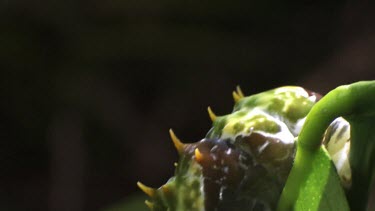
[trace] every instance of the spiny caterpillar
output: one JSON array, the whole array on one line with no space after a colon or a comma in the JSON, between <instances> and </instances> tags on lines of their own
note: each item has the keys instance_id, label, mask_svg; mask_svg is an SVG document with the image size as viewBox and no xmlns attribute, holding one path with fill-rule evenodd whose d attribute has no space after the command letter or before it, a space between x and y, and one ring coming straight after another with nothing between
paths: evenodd
<instances>
[{"instance_id":1,"label":"spiny caterpillar","mask_svg":"<svg viewBox=\"0 0 375 211\"><path fill-rule=\"evenodd\" d=\"M196 211L227 210L275 210L281 193L293 164L296 148L296 140L311 108L321 97L320 95L300 87L292 86L285 86L250 96L245 97L239 86L233 93L235 103L233 113L222 116L216 116L209 106L208 109L209 116L213 122L213 126L207 134L205 138L198 142L189 144L182 143L170 129L170 135L179 155L179 160L176 164L175 175L165 184L157 189L150 188L138 182L139 188L152 198L145 202L150 209L156 211L179 211L192 210ZM350 130L349 125L344 119L340 118L331 124L323 138L324 143L327 147L328 152L332 155L342 181L345 186L350 186L351 176L347 157L350 147L348 131Z\"/></svg>"}]
</instances>

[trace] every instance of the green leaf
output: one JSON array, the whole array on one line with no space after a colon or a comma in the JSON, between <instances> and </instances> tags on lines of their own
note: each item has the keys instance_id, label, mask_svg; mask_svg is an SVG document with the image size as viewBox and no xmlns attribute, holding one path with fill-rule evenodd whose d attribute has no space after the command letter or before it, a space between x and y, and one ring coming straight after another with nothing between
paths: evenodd
<instances>
[{"instance_id":1,"label":"green leaf","mask_svg":"<svg viewBox=\"0 0 375 211\"><path fill-rule=\"evenodd\" d=\"M328 166L329 156L319 155L321 150L321 139L328 125L336 118L342 116L349 121L351 128L351 148L349 161L352 171L352 186L348 193L348 203L351 209L356 211L365 210L367 203L371 183L374 177L375 161L375 81L367 81L339 87L330 92L315 105L307 116L306 121L298 138L296 158L292 169L279 201L278 211L295 210L325 210L329 211L338 210L348 210L345 199L342 195L337 182L337 175L332 166ZM321 181L317 181L319 173L321 176ZM341 209L336 206L343 206ZM320 163L321 167L317 167Z\"/></svg>"},{"instance_id":2,"label":"green leaf","mask_svg":"<svg viewBox=\"0 0 375 211\"><path fill-rule=\"evenodd\" d=\"M342 188L334 166L331 161L328 153L323 146L314 154L312 159L310 172L308 174L307 178L304 182L300 188L300 192L297 199L295 203L295 210L305 211L306 210L337 210L344 211L349 209L345 194Z\"/></svg>"}]
</instances>

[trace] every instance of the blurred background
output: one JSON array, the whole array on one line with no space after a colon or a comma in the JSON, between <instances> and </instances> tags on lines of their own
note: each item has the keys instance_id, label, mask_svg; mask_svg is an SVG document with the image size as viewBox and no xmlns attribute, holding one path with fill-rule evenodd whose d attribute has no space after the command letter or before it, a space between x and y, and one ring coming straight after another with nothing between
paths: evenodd
<instances>
[{"instance_id":1,"label":"blurred background","mask_svg":"<svg viewBox=\"0 0 375 211\"><path fill-rule=\"evenodd\" d=\"M231 93L239 84L247 95L284 85L299 85L323 94L339 85L362 80L375 79L375 16L369 3L356 4L350 1L302 2L269 0L263 1L206 1L138 0L22 1L0 0L0 210L53 210L58 211L93 210L120 210L121 206L125 206L124 210L142 210L131 203L139 194L135 183L139 180L150 186L157 187L166 182L173 173L177 155L167 133L170 127L185 142L199 141L211 127L206 109L209 104L218 115L231 112L233 104Z\"/></svg>"}]
</instances>

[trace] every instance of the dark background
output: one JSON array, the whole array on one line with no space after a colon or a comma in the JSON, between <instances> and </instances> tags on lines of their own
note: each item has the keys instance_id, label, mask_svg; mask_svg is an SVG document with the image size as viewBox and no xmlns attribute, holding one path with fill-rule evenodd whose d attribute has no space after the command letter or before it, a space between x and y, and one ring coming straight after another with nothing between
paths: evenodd
<instances>
[{"instance_id":1,"label":"dark background","mask_svg":"<svg viewBox=\"0 0 375 211\"><path fill-rule=\"evenodd\" d=\"M298 2L269 0L263 1L230 1L156 0L27 1L0 0L0 210L49 210L64 211L104 209L122 201L137 192L136 183L139 179L150 186L159 187L172 175L177 155L169 138L168 129L173 128L177 135L186 142L197 141L204 137L211 124L205 109L209 104L218 115L229 113L233 105L231 91L239 84L247 95L284 85L299 85L324 94L338 85L375 78L375 16L369 3L358 4L348 1L332 1L322 3L311 1Z\"/></svg>"}]
</instances>

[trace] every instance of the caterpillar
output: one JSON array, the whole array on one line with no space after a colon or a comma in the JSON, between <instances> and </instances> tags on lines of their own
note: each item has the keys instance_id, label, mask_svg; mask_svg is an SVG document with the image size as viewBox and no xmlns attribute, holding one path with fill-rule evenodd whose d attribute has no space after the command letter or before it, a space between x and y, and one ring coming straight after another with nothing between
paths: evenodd
<instances>
[{"instance_id":1,"label":"caterpillar","mask_svg":"<svg viewBox=\"0 0 375 211\"><path fill-rule=\"evenodd\" d=\"M208 113L213 123L205 138L195 143L184 143L170 130L170 135L179 156L178 163L175 163L175 175L158 189L150 188L139 182L136 185L151 198L145 202L150 209L155 211L174 210L179 211L192 210L196 211L227 210L275 210L281 193L291 170L296 150L296 141L307 115L311 109L320 99L322 95L297 86L284 86L246 97L238 85L236 89L232 94L235 102L232 113L226 115L218 116L208 106ZM351 181L351 172L347 157L350 149L350 125L344 118L338 118L328 128L322 140L331 156L344 187L350 187Z\"/></svg>"}]
</instances>

